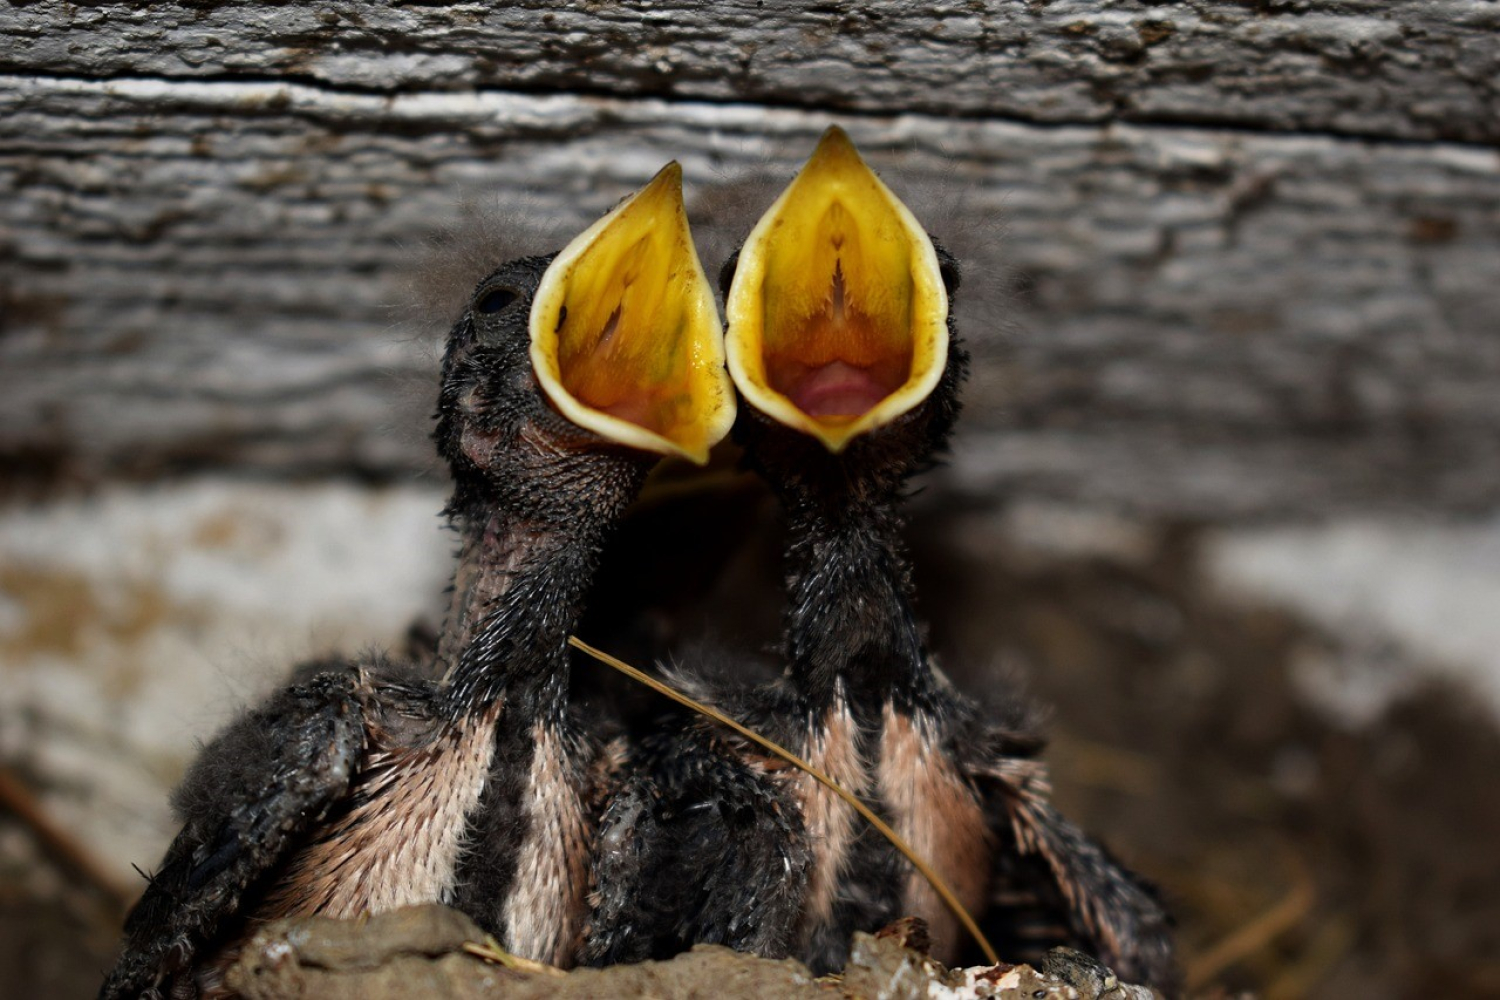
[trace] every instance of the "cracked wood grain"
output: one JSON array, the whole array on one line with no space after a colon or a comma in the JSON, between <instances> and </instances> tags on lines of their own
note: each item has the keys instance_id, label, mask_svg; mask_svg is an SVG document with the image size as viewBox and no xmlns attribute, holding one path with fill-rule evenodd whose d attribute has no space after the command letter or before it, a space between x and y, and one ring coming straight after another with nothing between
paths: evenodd
<instances>
[{"instance_id":1,"label":"cracked wood grain","mask_svg":"<svg viewBox=\"0 0 1500 1000\"><path fill-rule=\"evenodd\" d=\"M643 58L637 49L571 60L578 85L671 97L449 89L477 80L407 56L420 46L482 47L515 11L333 4L315 10L366 17L365 32L405 30L410 39L384 56L349 27L324 54L297 67L280 62L286 36L314 7L235 4L246 28L190 50L181 39L231 17L231 7L162 8L132 21L121 5L35 5L9 8L0 30L32 35L4 59L40 69L0 76L0 449L9 469L108 477L204 466L400 477L431 469L426 431L442 316L415 330L392 309L423 238L459 219L465 199L512 217L498 242L543 248L581 227L672 157L682 159L708 265L713 268L811 146L831 112L718 101L782 98L717 77L639 88L607 76L616 62ZM976 351L975 381L947 487L987 501L1015 492L1119 504L1157 515L1224 518L1417 504L1472 511L1500 502L1500 282L1500 156L1481 142L1414 141L1428 134L1481 139L1494 122L1475 104L1453 105L1442 130L1413 125L1417 99L1396 102L1405 118L1362 118L1356 127L1304 110L1263 120L1215 114L1236 128L1086 122L1100 110L1072 106L1066 126L986 119L1014 95L966 90L958 55L945 55L954 77L935 90L860 64L857 86L831 69L796 78L795 103L865 109L844 122L933 230L967 259L963 323ZM1152 6L1185 45L1187 18L1221 31L1381 15L1354 2L1315 16L1302 4ZM648 31L685 32L691 10L666 4L558 8L558 18L615 18ZM1404 21L1447 10L1452 33L1481 32L1490 4L1403 6ZM1077 15L1085 5L1060 3L987 7L1004 24ZM1349 114L1389 90L1367 76L1354 99L1329 98ZM811 32L802 48L837 62L842 49ZM766 40L797 19L776 9L763 16ZM1390 132L1391 141L1296 132ZM1237 72L1271 70L1240 52ZM1065 104L1068 85L1036 83ZM976 118L918 113L935 105ZM546 91L535 78L498 81ZM873 99L887 83L905 97ZM1487 100L1484 80L1462 92Z\"/></svg>"},{"instance_id":2,"label":"cracked wood grain","mask_svg":"<svg viewBox=\"0 0 1500 1000\"><path fill-rule=\"evenodd\" d=\"M1368 0L1192 0L1176 4L1152 0L967 0L795 3L784 0L654 0L481 4L335 2L292 5L278 2L163 4L41 2L12 6L0 23L0 68L10 72L103 78L142 74L169 77L295 79L377 92L494 89L743 102L884 115L915 112L1076 124L1115 121L1192 123L1399 138L1486 141L1500 140L1500 5L1490 0L1430 0L1421 4Z\"/></svg>"}]
</instances>

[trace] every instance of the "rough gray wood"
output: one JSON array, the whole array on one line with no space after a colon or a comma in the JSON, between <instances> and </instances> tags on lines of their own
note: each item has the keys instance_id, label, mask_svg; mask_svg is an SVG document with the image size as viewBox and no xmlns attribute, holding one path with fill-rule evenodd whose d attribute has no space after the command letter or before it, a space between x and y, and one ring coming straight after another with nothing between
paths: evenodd
<instances>
[{"instance_id":1,"label":"rough gray wood","mask_svg":"<svg viewBox=\"0 0 1500 1000\"><path fill-rule=\"evenodd\" d=\"M986 497L1001 488L1122 503L1156 513L1219 517L1411 502L1470 509L1500 502L1500 161L1492 149L1153 127L1043 127L905 116L854 121L854 134L903 191L935 190L960 209L922 213L970 259L965 322L979 354L969 417L952 483ZM721 246L746 229L771 195L755 178L787 178L827 120L821 113L655 101L484 93L359 95L305 85L137 80L112 82L7 78L0 93L0 178L5 307L0 352L0 453L66 464L86 474L151 473L172 462L399 475L428 467L426 427L435 339L402 328L388 307L423 235L455 220L465 195L575 231L674 155L684 162L699 224L718 216Z\"/></svg>"},{"instance_id":2,"label":"rough gray wood","mask_svg":"<svg viewBox=\"0 0 1500 1000\"><path fill-rule=\"evenodd\" d=\"M509 215L493 253L556 244L675 155L684 161L713 267L837 109L924 216L970 263L963 318L978 353L972 404L950 485L987 499L1006 489L1127 504L1150 512L1220 517L1410 502L1473 509L1500 501L1500 288L1499 3L1489 0L1301 2L749 3L372 4L64 4L41 0L0 11L0 456L14 471L154 474L179 463L398 476L430 467L424 435L441 315L414 334L390 308L423 240L473 198ZM473 269L437 281L454 300Z\"/></svg>"},{"instance_id":3,"label":"rough gray wood","mask_svg":"<svg viewBox=\"0 0 1500 1000\"><path fill-rule=\"evenodd\" d=\"M478 4L331 2L304 4L277 2L162 4L43 2L0 13L0 70L93 78L116 76L291 78L383 92L480 87L530 91L669 96L887 114L908 111L1066 123L1116 121L1196 123L1379 136L1492 141L1500 137L1500 5L1492 0L1191 0L1179 4L1151 0L965 0L793 3L782 0L658 0Z\"/></svg>"}]
</instances>

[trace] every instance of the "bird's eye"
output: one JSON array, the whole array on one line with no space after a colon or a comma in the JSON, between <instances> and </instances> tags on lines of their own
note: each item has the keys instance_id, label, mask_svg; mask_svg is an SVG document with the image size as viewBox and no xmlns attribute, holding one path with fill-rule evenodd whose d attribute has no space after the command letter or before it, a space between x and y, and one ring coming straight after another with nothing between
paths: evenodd
<instances>
[{"instance_id":1,"label":"bird's eye","mask_svg":"<svg viewBox=\"0 0 1500 1000\"><path fill-rule=\"evenodd\" d=\"M477 301L475 307L477 312L485 314L497 314L515 302L520 294L513 289L503 287L491 289L482 294Z\"/></svg>"}]
</instances>

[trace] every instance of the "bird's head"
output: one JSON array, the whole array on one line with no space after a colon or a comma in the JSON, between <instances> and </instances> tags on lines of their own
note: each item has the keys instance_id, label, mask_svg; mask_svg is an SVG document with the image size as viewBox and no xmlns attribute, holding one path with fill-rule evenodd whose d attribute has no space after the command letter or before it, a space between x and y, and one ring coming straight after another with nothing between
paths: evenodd
<instances>
[{"instance_id":1,"label":"bird's head","mask_svg":"<svg viewBox=\"0 0 1500 1000\"><path fill-rule=\"evenodd\" d=\"M728 368L746 404L735 432L752 462L774 487L836 485L842 490L890 492L942 447L957 416L966 356L956 339L948 305L959 283L958 262L934 243L913 215L866 164L841 128L827 130L807 164L763 216L720 275L726 298Z\"/></svg>"},{"instance_id":2,"label":"bird's head","mask_svg":"<svg viewBox=\"0 0 1500 1000\"><path fill-rule=\"evenodd\" d=\"M645 471L665 454L701 463L734 421L734 394L724 369L722 333L709 284L695 252L682 200L680 167L674 162L554 256L521 258L504 264L480 282L450 334L444 359L436 436L440 453L451 465L456 485L453 509L461 514L474 504L503 504L525 517L564 524L608 506L611 514L629 500Z\"/></svg>"}]
</instances>

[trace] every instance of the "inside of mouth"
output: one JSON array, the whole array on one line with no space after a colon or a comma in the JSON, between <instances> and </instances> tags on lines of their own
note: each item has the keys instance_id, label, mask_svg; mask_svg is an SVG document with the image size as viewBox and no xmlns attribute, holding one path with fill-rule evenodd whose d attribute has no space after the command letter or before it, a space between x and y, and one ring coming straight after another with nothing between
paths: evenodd
<instances>
[{"instance_id":1,"label":"inside of mouth","mask_svg":"<svg viewBox=\"0 0 1500 1000\"><path fill-rule=\"evenodd\" d=\"M677 442L691 435L693 412L692 352L682 349L694 322L690 297L672 291L691 278L691 262L686 260L675 236L656 227L604 245L596 245L570 276L556 322L558 374L564 389L584 405Z\"/></svg>"},{"instance_id":2,"label":"inside of mouth","mask_svg":"<svg viewBox=\"0 0 1500 1000\"><path fill-rule=\"evenodd\" d=\"M767 262L762 357L768 386L785 397L804 414L829 427L857 420L906 384L912 373L913 356L911 267L903 242L878 225L864 226L837 200L830 203L814 227L813 239L789 239L773 245Z\"/></svg>"}]
</instances>

